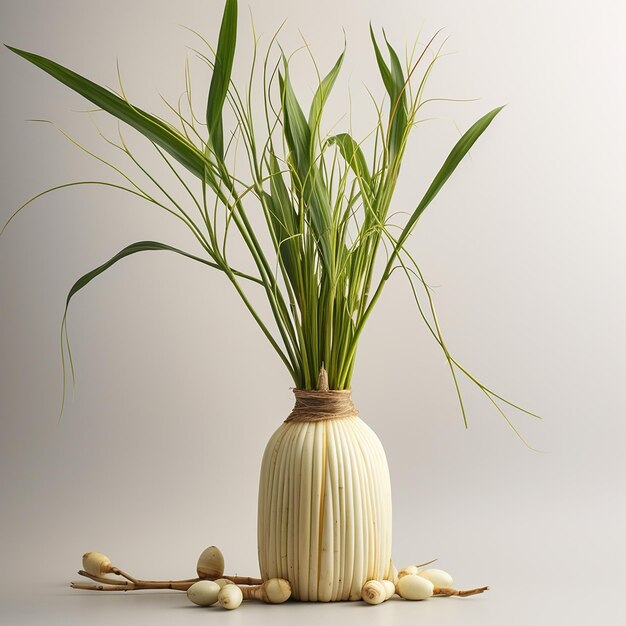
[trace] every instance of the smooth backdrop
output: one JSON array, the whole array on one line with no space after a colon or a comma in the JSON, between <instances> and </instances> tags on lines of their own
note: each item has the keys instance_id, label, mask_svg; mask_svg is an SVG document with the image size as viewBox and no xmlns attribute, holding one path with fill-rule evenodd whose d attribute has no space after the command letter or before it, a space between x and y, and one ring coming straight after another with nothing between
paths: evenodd
<instances>
[{"instance_id":1,"label":"smooth backdrop","mask_svg":"<svg viewBox=\"0 0 626 626\"><path fill-rule=\"evenodd\" d=\"M508 104L420 221L410 246L435 292L441 325L453 354L492 388L544 416L542 423L511 410L506 413L536 453L525 446L485 397L467 381L462 382L470 429L464 428L445 360L420 320L405 280L396 274L364 332L353 382L355 402L386 447L394 493L394 557L399 566L437 557L461 587L491 583L493 590L481 597L412 603L397 601L367 610L363 605L247 607L233 613L209 611L221 623L353 623L490 624L623 624L624 490L626 308L625 267L626 7L622 1L458 1L254 0L249 3L262 44L287 16L281 42L290 51L307 41L324 71L333 64L347 36L348 52L324 125L346 129L350 87L353 128L364 135L374 120L365 85L382 94L368 33L369 20L401 48L421 31L422 43L443 26L451 55L441 61L428 88L429 96L480 100L433 103L409 144L393 211L411 211L461 131L493 106ZM179 223L137 201L108 189L83 187L45 196L18 216L0 239L0 618L3 624L196 624L209 618L178 594L92 595L68 590L85 550L103 550L120 566L143 577L189 577L201 550L212 543L223 548L229 573L256 574L256 481L264 444L292 407L289 377L221 275L166 252L129 257L78 295L70 308L68 324L78 378L60 423L61 375L59 328L67 291L77 278L135 240L154 239L195 250L192 238ZM148 110L168 115L160 95L175 101L184 89L184 59L199 42L181 23L216 41L221 1L76 0L0 2L0 41L52 57L103 84L117 87L116 59L128 98ZM87 114L90 104L5 49L0 51L0 222L32 195L52 185L79 180L119 180L51 127L29 119L50 119L86 146L122 162L98 138L96 126L115 134L117 126L101 114ZM251 53L248 5L242 2L235 79L244 80ZM306 102L317 84L305 52L300 53L295 87ZM201 108L210 76L194 62L194 99ZM143 158L155 162L149 148L128 128L123 131Z\"/></svg>"}]
</instances>

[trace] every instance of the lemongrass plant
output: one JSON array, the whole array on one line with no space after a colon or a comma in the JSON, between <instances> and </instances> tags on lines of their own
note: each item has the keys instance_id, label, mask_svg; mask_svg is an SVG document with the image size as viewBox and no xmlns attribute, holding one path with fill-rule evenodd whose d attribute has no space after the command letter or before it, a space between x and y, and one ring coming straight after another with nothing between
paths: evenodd
<instances>
[{"instance_id":1,"label":"lemongrass plant","mask_svg":"<svg viewBox=\"0 0 626 626\"><path fill-rule=\"evenodd\" d=\"M188 72L185 108L170 105L176 126L130 103L123 92L117 94L44 57L14 47L9 48L146 137L173 175L174 187L157 174L120 139L107 141L121 151L134 173L87 150L123 178L120 182L99 182L145 200L185 223L203 251L197 255L160 242L139 240L81 278L72 287L67 298L62 333L70 299L103 272L127 256L144 251L171 251L223 272L289 372L296 389L296 408L270 440L263 458L259 491L258 540L262 579L288 579L296 599L329 601L361 598L363 585L370 580L394 580L396 571L391 560L391 489L384 449L373 431L358 418L349 393L359 341L371 313L396 270L406 275L421 317L447 359L464 419L467 423L458 377L462 374L474 382L513 428L500 403L528 412L486 387L452 356L442 337L429 288L406 244L421 216L502 107L489 111L461 135L404 224L395 225L389 212L409 138L426 105L425 84L443 50L438 32L404 63L385 35L378 39L370 28L374 57L387 97L376 105L372 134L361 140L346 132L331 134L323 131L322 116L344 60L345 47L329 72L319 80L307 113L295 93L291 77L292 64L273 37L263 54L256 37L250 75L242 90L231 79L237 32L237 0L226 0L217 47L196 52L212 72L204 121L194 113ZM235 238L244 244L254 269L248 272L234 265L227 252ZM79 181L48 189L21 206L52 191L93 182ZM254 305L260 291L267 301L269 317ZM223 114L226 107L235 125L226 133ZM252 87L260 83L264 101L255 102ZM255 122L254 111L263 109L263 122ZM257 230L261 215L267 232ZM175 199L182 190L188 202Z\"/></svg>"},{"instance_id":2,"label":"lemongrass plant","mask_svg":"<svg viewBox=\"0 0 626 626\"><path fill-rule=\"evenodd\" d=\"M193 112L189 79L187 92L188 110L168 105L177 118L178 127L129 103L124 93L117 94L42 56L6 46L140 133L152 144L190 198L184 207L127 146L120 132L120 142L115 144L145 179L138 183L134 176L91 152L122 176L122 183L79 182L60 185L35 196L11 216L45 193L81 184L104 184L141 198L181 220L197 240L206 256L199 256L156 241L142 241L132 244L78 280L68 293L67 304L76 293L104 271L128 255L151 250L164 250L180 254L223 272L286 367L297 388L315 389L320 368L326 367L330 389L349 389L359 340L370 315L394 271L401 270L408 279L422 317L450 365L464 420L466 416L456 374L468 376L499 409L498 400L524 411L481 383L449 353L437 322L431 295L417 264L405 245L421 216L481 134L486 130L502 107L490 111L471 126L457 142L405 224L393 235L389 211L408 140L425 103L424 86L442 50L437 32L415 57L415 49L404 68L396 51L385 35L383 50L370 28L375 59L387 94L386 101L377 105L372 153L366 158L359 141L348 133L324 134L321 123L325 105L341 69L345 50L318 85L306 116L292 86L289 59L279 49L274 35L262 59L256 37L249 81L242 92L231 80L237 33L237 1L226 0L217 49L196 53L212 70L204 124ZM227 244L235 233L243 240L256 269L254 274L239 271L228 259ZM252 84L261 76L265 125L260 132L253 120ZM272 249L263 248L248 215L259 210L264 216ZM262 289L271 310L271 320L264 319L251 303L250 290ZM232 155L235 144L244 149L248 167L247 178L235 174ZM236 119L234 128L225 134L221 116L227 105ZM198 178L195 185L188 184L180 167ZM380 275L376 271L383 247L385 254ZM418 287L424 288L425 306L418 299ZM222 233L217 214L218 209L224 212Z\"/></svg>"}]
</instances>

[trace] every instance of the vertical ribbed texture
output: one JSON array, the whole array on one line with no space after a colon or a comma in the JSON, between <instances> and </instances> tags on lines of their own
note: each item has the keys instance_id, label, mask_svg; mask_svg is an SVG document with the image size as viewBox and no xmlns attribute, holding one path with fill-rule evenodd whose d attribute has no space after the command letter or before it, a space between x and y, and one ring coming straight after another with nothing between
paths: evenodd
<instances>
[{"instance_id":1,"label":"vertical ribbed texture","mask_svg":"<svg viewBox=\"0 0 626 626\"><path fill-rule=\"evenodd\" d=\"M376 434L357 416L311 422L287 422L282 424L269 441L263 458L260 479L258 517L258 544L260 568L263 579L278 577L288 579L292 586L294 598L305 601L359 600L363 583L371 579L381 580L388 576L391 556L392 512L390 481L385 452Z\"/></svg>"}]
</instances>

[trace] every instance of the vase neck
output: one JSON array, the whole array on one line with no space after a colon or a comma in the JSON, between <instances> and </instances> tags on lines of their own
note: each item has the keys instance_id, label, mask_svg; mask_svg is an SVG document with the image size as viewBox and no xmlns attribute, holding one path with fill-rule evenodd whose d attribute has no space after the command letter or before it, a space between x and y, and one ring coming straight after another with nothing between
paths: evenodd
<instances>
[{"instance_id":1,"label":"vase neck","mask_svg":"<svg viewBox=\"0 0 626 626\"><path fill-rule=\"evenodd\" d=\"M294 389L295 399L295 406L285 422L309 422L333 419L349 418L358 416L358 412L352 401L351 390L312 390Z\"/></svg>"}]
</instances>

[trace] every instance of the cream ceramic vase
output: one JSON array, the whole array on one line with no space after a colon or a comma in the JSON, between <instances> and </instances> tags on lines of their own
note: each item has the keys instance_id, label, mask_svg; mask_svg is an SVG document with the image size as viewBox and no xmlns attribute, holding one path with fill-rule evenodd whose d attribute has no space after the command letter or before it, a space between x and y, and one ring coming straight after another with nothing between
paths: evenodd
<instances>
[{"instance_id":1,"label":"cream ceramic vase","mask_svg":"<svg viewBox=\"0 0 626 626\"><path fill-rule=\"evenodd\" d=\"M296 406L290 416L270 438L263 457L260 478L258 510L258 547L261 576L265 580L276 577L288 579L291 584L293 597L302 601L360 600L362 586L367 580L391 578L392 512L390 480L386 456L380 440L369 426L357 416L349 391L323 391L305 392L296 390Z\"/></svg>"}]
</instances>

